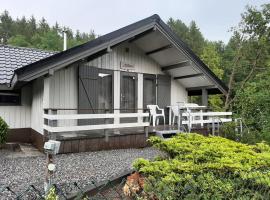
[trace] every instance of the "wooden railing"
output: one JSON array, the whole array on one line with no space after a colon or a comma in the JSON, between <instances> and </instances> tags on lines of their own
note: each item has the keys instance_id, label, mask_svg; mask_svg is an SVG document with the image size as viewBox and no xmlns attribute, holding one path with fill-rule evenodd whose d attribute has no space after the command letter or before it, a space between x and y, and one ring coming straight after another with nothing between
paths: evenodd
<instances>
[{"instance_id":1,"label":"wooden railing","mask_svg":"<svg viewBox=\"0 0 270 200\"><path fill-rule=\"evenodd\" d=\"M127 128L134 127L149 127L149 113L144 113L141 111L137 113L114 113L92 114L60 114L56 111L76 110L74 109L45 109L43 114L44 122L43 129L51 133L71 132L78 131L88 131L92 130L111 129ZM78 120L86 120L88 119L90 120L95 119L103 119L104 123L100 124L86 125L77 125ZM65 126L58 126L60 121L64 121L67 120L75 120L75 125ZM128 119L129 118L137 118L136 122L124 123L119 123L122 118ZM108 122L111 118L113 122ZM143 119L147 118L147 120Z\"/></svg>"},{"instance_id":2,"label":"wooden railing","mask_svg":"<svg viewBox=\"0 0 270 200\"><path fill-rule=\"evenodd\" d=\"M202 112L186 112L182 113L182 117L187 118L180 123L187 126L189 131L190 132L192 128L192 125L200 124L202 126L205 124L212 124L213 127L215 123L221 124L220 123L232 122L232 117L231 119L232 113L233 112L204 112L200 111Z\"/></svg>"}]
</instances>

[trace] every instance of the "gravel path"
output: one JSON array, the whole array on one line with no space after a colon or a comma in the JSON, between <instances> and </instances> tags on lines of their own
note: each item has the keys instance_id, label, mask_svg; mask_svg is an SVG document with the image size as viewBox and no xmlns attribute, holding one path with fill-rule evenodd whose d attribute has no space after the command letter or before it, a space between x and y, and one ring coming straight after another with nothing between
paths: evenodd
<instances>
[{"instance_id":1,"label":"gravel path","mask_svg":"<svg viewBox=\"0 0 270 200\"><path fill-rule=\"evenodd\" d=\"M104 151L57 155L55 159L56 169L55 180L56 184L76 181L83 182L88 182L92 178L97 181L103 181L122 173L127 170L132 168L132 162L137 158L141 158L152 159L161 153L159 151L151 147L147 148L139 149L127 149ZM44 180L45 164L45 155L33 157L28 157L10 158L3 156L0 151L0 186L10 186L15 191L25 190L25 188L31 184L42 186Z\"/></svg>"}]
</instances>

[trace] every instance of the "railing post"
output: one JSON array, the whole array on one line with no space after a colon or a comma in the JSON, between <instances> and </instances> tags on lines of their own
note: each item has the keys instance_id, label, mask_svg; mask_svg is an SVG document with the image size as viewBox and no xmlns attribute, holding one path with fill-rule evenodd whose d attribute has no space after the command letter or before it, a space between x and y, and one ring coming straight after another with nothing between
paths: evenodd
<instances>
[{"instance_id":1,"label":"railing post","mask_svg":"<svg viewBox=\"0 0 270 200\"><path fill-rule=\"evenodd\" d=\"M57 120L48 120L48 126L55 127L57 127ZM47 114L52 115L57 115L57 109L49 109L49 113ZM56 140L56 134L55 133L51 133L49 134L50 138L50 139L55 140Z\"/></svg>"},{"instance_id":2,"label":"railing post","mask_svg":"<svg viewBox=\"0 0 270 200\"><path fill-rule=\"evenodd\" d=\"M215 136L215 118L213 116L212 121L212 135Z\"/></svg>"},{"instance_id":3,"label":"railing post","mask_svg":"<svg viewBox=\"0 0 270 200\"><path fill-rule=\"evenodd\" d=\"M107 129L104 129L105 139L106 142L110 141L109 140L109 134ZM110 120L109 118L105 118L104 122L105 120L105 124L107 124L111 121ZM109 113L109 110L105 110L105 113Z\"/></svg>"},{"instance_id":4,"label":"railing post","mask_svg":"<svg viewBox=\"0 0 270 200\"><path fill-rule=\"evenodd\" d=\"M145 128L144 126L144 131L146 139L149 137L149 127L147 125Z\"/></svg>"},{"instance_id":5,"label":"railing post","mask_svg":"<svg viewBox=\"0 0 270 200\"><path fill-rule=\"evenodd\" d=\"M49 132L45 129L43 129L43 132L44 136L49 136ZM48 121L50 121L48 119L44 118L44 125L49 125ZM44 114L48 114L49 112L49 110L48 109L44 109Z\"/></svg>"},{"instance_id":6,"label":"railing post","mask_svg":"<svg viewBox=\"0 0 270 200\"><path fill-rule=\"evenodd\" d=\"M203 112L204 111L200 110L200 116L201 124L201 128L203 128Z\"/></svg>"}]
</instances>

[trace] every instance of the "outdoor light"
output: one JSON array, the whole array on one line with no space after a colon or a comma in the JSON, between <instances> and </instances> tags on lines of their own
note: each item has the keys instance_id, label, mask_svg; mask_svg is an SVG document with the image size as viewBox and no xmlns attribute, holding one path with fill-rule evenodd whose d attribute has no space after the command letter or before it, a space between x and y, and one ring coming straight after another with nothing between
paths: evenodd
<instances>
[{"instance_id":1,"label":"outdoor light","mask_svg":"<svg viewBox=\"0 0 270 200\"><path fill-rule=\"evenodd\" d=\"M56 167L55 164L51 163L48 165L48 170L52 172L55 171Z\"/></svg>"}]
</instances>

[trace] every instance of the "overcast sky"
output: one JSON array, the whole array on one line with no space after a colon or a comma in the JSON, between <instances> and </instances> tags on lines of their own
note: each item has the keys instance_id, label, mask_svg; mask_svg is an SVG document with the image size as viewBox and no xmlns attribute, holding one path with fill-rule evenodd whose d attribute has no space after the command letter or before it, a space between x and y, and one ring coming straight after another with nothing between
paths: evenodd
<instances>
[{"instance_id":1,"label":"overcast sky","mask_svg":"<svg viewBox=\"0 0 270 200\"><path fill-rule=\"evenodd\" d=\"M130 1L124 0L0 0L0 11L8 10L12 17L30 16L33 15L38 19L45 18L51 25L57 21L60 25L68 26L75 30L87 32L92 29L98 34L102 35L154 14L157 14L166 22L170 16L176 19L180 19L188 25L191 20L195 20L201 31L208 40L220 40L227 42L231 34L228 30L239 22L241 13L245 10L245 5L259 6L270 1L264 0L134 0Z\"/></svg>"}]
</instances>

